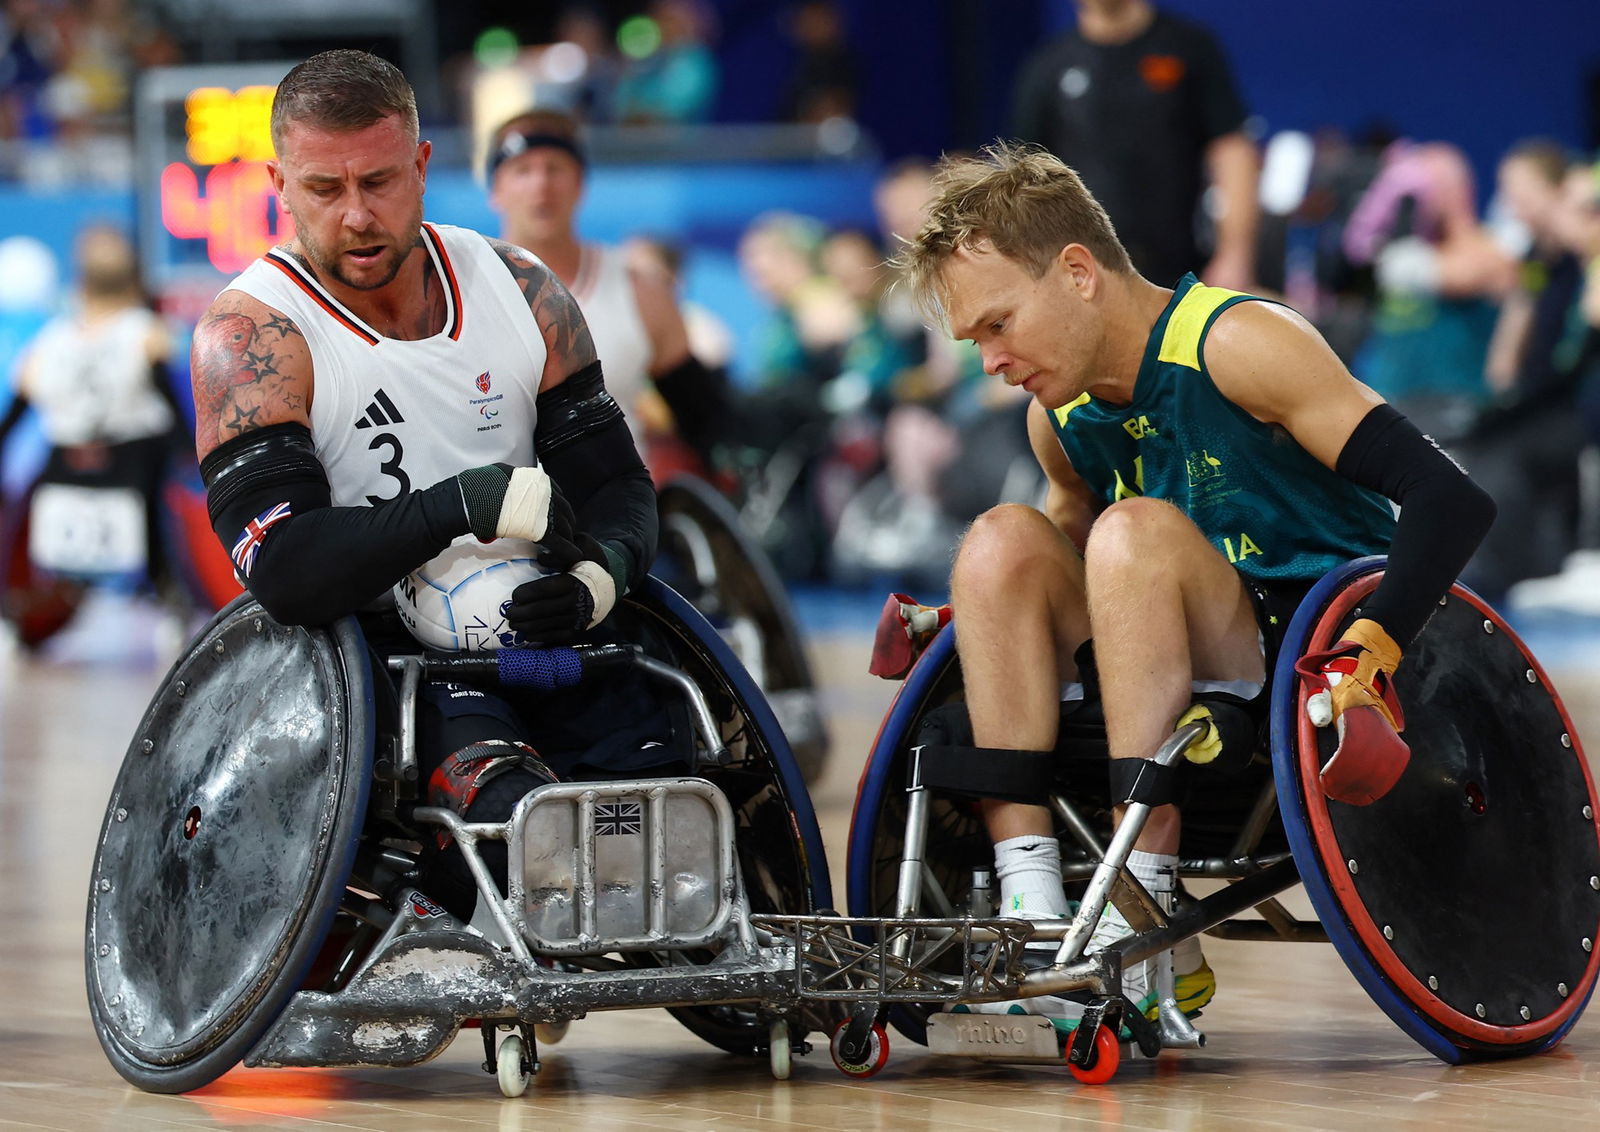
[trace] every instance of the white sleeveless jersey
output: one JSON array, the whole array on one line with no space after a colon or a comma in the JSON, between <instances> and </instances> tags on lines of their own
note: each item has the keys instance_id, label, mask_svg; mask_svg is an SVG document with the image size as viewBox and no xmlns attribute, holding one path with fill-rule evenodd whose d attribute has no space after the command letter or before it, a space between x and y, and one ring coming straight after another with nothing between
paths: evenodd
<instances>
[{"instance_id":1,"label":"white sleeveless jersey","mask_svg":"<svg viewBox=\"0 0 1600 1132\"><path fill-rule=\"evenodd\" d=\"M640 446L638 399L647 385L653 349L637 303L631 277L621 248L584 243L577 273L570 289L592 334L608 392L622 409L637 442Z\"/></svg>"},{"instance_id":2,"label":"white sleeveless jersey","mask_svg":"<svg viewBox=\"0 0 1600 1132\"><path fill-rule=\"evenodd\" d=\"M60 447L97 443L117 443L161 435L174 424L171 408L152 385L147 343L160 318L145 307L132 307L89 326L74 314L53 319L42 328L32 348L31 385L26 394L39 415L42 430L50 444Z\"/></svg>"},{"instance_id":3,"label":"white sleeveless jersey","mask_svg":"<svg viewBox=\"0 0 1600 1132\"><path fill-rule=\"evenodd\" d=\"M525 467L534 463L535 401L546 359L546 346L522 292L504 261L481 234L464 228L423 224L424 240L446 294L446 317L441 332L425 340L407 341L382 337L336 299L291 256L274 249L229 284L291 318L306 336L313 363L312 438L331 485L334 506L365 506L429 486L464 469L499 462Z\"/></svg>"},{"instance_id":4,"label":"white sleeveless jersey","mask_svg":"<svg viewBox=\"0 0 1600 1132\"><path fill-rule=\"evenodd\" d=\"M548 353L528 302L503 259L480 233L459 227L423 224L424 241L446 295L446 316L441 332L425 340L407 341L383 337L326 291L294 258L274 249L229 284L293 319L306 338L313 361L312 440L330 481L333 506L369 506L429 486L465 469L497 462L523 467L534 464L535 402ZM534 548L522 540L501 539L485 546L468 533L419 569L430 579L462 576L496 560L530 557Z\"/></svg>"}]
</instances>

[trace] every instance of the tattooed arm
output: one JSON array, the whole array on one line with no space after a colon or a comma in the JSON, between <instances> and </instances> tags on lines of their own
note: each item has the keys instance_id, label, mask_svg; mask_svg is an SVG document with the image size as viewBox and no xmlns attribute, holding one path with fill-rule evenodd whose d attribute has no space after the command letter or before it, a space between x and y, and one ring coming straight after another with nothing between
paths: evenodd
<instances>
[{"instance_id":1,"label":"tattooed arm","mask_svg":"<svg viewBox=\"0 0 1600 1132\"><path fill-rule=\"evenodd\" d=\"M219 444L254 430L277 424L294 423L308 426L313 383L311 355L304 337L293 321L250 296L232 290L221 293L198 325L193 335L191 370L196 419L196 455L203 461Z\"/></svg>"},{"instance_id":2,"label":"tattooed arm","mask_svg":"<svg viewBox=\"0 0 1600 1132\"><path fill-rule=\"evenodd\" d=\"M504 261L527 301L546 345L547 354L540 384L541 393L561 384L568 377L597 361L593 339L583 315L569 291L547 266L520 247L498 240L490 240L491 244Z\"/></svg>"},{"instance_id":3,"label":"tattooed arm","mask_svg":"<svg viewBox=\"0 0 1600 1132\"><path fill-rule=\"evenodd\" d=\"M371 506L336 507L309 428L313 369L307 341L291 320L240 292L226 291L219 297L195 331L192 364L197 423L196 441L214 530L252 594L275 619L285 624L321 624L370 605L411 570L444 550L454 539L475 529L458 476ZM496 516L478 517L492 531Z\"/></svg>"}]
</instances>

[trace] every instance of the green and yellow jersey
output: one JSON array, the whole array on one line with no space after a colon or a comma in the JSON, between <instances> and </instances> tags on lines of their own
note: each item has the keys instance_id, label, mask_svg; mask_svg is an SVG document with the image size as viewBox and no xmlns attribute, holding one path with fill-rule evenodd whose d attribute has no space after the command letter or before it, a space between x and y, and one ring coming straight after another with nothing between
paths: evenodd
<instances>
[{"instance_id":1,"label":"green and yellow jersey","mask_svg":"<svg viewBox=\"0 0 1600 1132\"><path fill-rule=\"evenodd\" d=\"M1262 580L1315 579L1351 558L1387 551L1395 525L1390 501L1332 472L1300 446L1285 429L1260 422L1221 394L1202 360L1204 339L1217 316L1231 305L1258 297L1201 284L1186 274L1151 332L1129 405L1115 406L1086 394L1050 414L1053 427L1075 472L1105 504L1140 494L1169 501L1187 515L1226 558L1245 575Z\"/></svg>"}]
</instances>

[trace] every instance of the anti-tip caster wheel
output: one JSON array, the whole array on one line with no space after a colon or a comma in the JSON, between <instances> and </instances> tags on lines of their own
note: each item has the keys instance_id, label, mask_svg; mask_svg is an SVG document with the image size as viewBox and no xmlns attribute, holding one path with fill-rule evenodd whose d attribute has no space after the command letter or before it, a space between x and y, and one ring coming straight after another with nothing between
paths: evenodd
<instances>
[{"instance_id":1,"label":"anti-tip caster wheel","mask_svg":"<svg viewBox=\"0 0 1600 1132\"><path fill-rule=\"evenodd\" d=\"M772 1076L777 1080L788 1080L792 1069L792 1050L787 1019L777 1018L770 1023L768 1031L769 1045L769 1063Z\"/></svg>"},{"instance_id":2,"label":"anti-tip caster wheel","mask_svg":"<svg viewBox=\"0 0 1600 1132\"><path fill-rule=\"evenodd\" d=\"M1120 1063L1121 1047L1116 1032L1110 1027L1100 1026L1095 1035L1091 1060L1087 1066L1080 1066L1068 1063L1069 1070L1081 1084L1103 1084L1109 1082L1116 1073Z\"/></svg>"},{"instance_id":3,"label":"anti-tip caster wheel","mask_svg":"<svg viewBox=\"0 0 1600 1132\"><path fill-rule=\"evenodd\" d=\"M521 1036L513 1034L504 1039L498 1048L496 1060L497 1081L502 1094L508 1098L519 1097L524 1093L532 1075L532 1070L526 1046Z\"/></svg>"},{"instance_id":4,"label":"anti-tip caster wheel","mask_svg":"<svg viewBox=\"0 0 1600 1132\"><path fill-rule=\"evenodd\" d=\"M847 1060L841 1051L846 1031L850 1023L848 1018L837 1023L830 1040L830 1053L837 1068L845 1075L857 1078L868 1078L878 1073L887 1062L889 1053L889 1041L884 1027L877 1022L872 1025L866 1043L866 1048L860 1061Z\"/></svg>"}]
</instances>

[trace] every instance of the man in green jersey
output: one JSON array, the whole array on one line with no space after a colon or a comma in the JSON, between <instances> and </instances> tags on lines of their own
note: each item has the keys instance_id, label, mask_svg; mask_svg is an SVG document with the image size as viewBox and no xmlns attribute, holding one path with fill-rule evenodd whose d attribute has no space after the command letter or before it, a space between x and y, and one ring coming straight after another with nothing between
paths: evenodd
<instances>
[{"instance_id":1,"label":"man in green jersey","mask_svg":"<svg viewBox=\"0 0 1600 1132\"><path fill-rule=\"evenodd\" d=\"M1333 687L1320 722L1338 724L1341 744L1323 779L1331 797L1370 802L1394 784L1407 759L1389 681L1403 653L1493 520L1494 505L1434 443L1352 376L1308 321L1284 306L1184 279L1169 289L1137 274L1104 211L1071 169L1043 151L999 143L977 157L947 158L939 167L928 222L898 257L918 298L959 338L976 342L988 372L1031 393L1030 435L1049 482L1044 512L1021 505L998 506L973 522L954 559L951 596L974 744L978 749L1048 752L1056 745L1062 687L1077 680L1081 646L1091 638L1118 799L1191 706L1196 689L1223 688L1262 705L1277 645L1299 598L1329 569L1361 554L1388 553L1388 572L1334 656L1320 658L1315 676ZM985 800L1004 914L1043 920L1068 915L1051 815L1044 806ZM1135 843L1129 869L1154 893L1173 889L1180 827L1176 806L1158 805ZM1191 1012L1211 999L1216 981L1192 939L1174 951L1178 1003ZM1046 996L989 1008L1043 1013L1070 1027L1083 1008L1069 999ZM1124 995L1154 1015L1153 960L1124 968ZM1122 916L1109 906L1089 950L1128 934Z\"/></svg>"}]
</instances>

